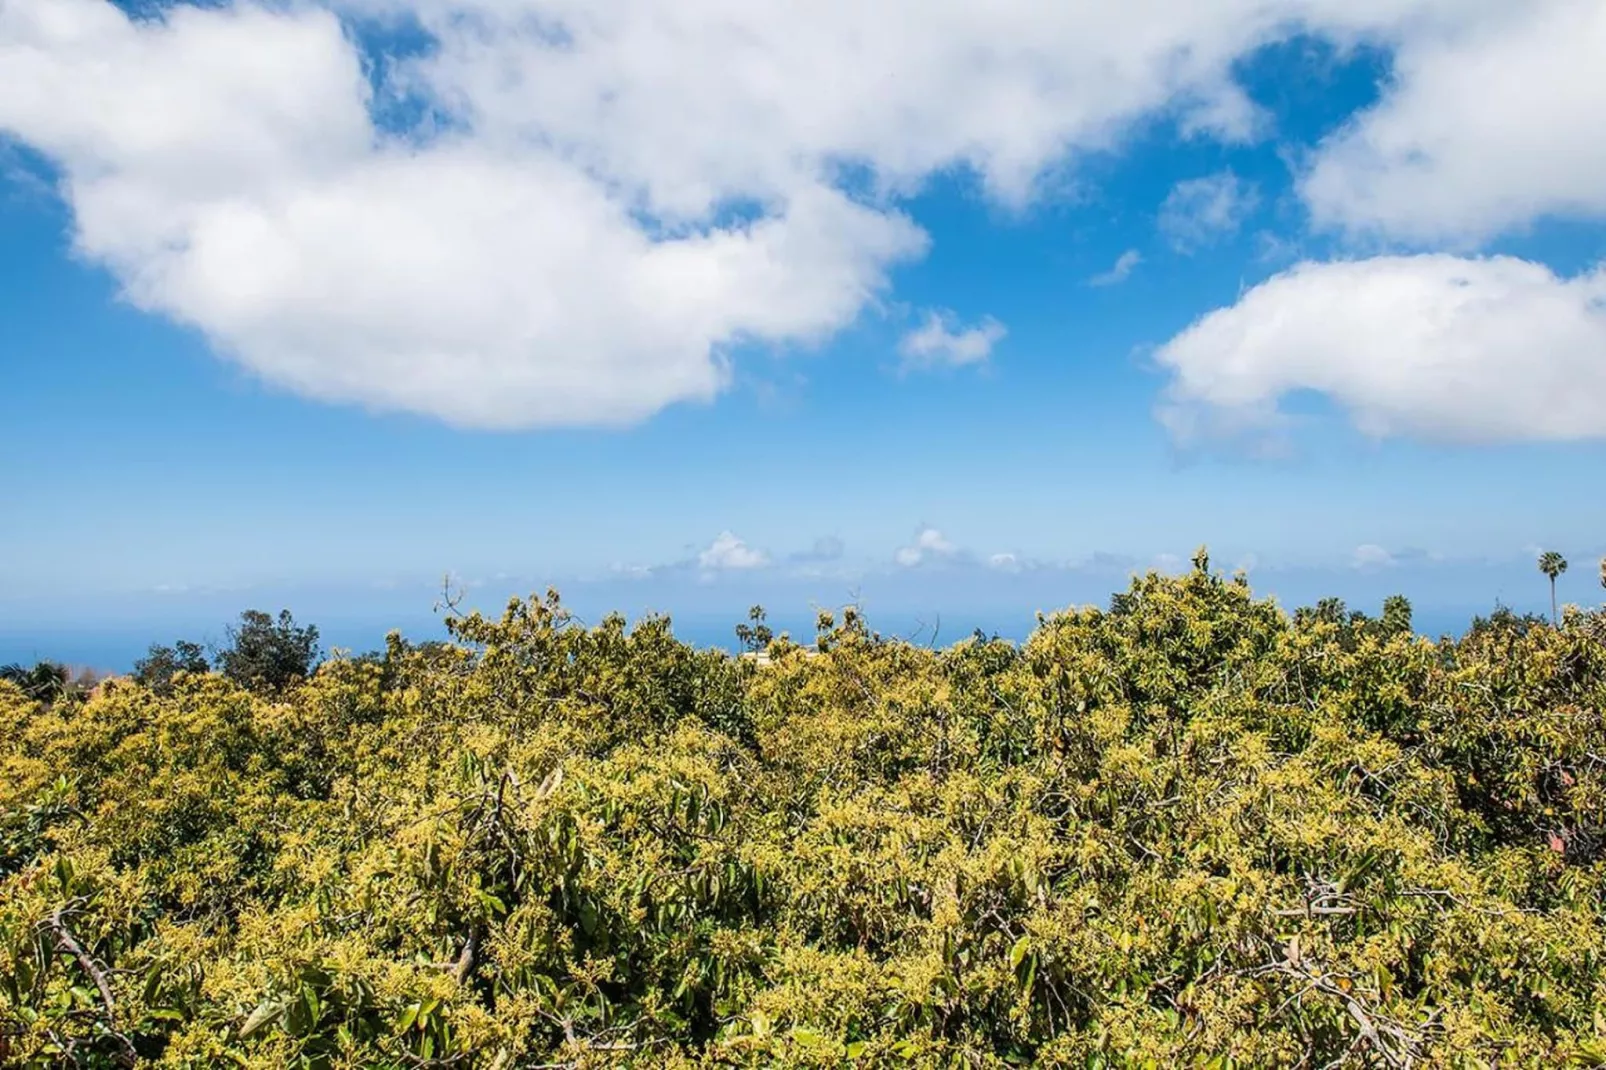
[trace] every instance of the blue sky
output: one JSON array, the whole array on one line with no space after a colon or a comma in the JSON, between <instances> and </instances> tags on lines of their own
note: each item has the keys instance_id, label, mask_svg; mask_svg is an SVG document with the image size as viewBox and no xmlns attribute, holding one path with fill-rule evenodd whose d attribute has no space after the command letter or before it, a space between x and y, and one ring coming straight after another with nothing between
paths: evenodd
<instances>
[{"instance_id":1,"label":"blue sky","mask_svg":"<svg viewBox=\"0 0 1606 1070\"><path fill-rule=\"evenodd\" d=\"M821 5L812 9L635 0L353 0L328 4L115 7L101 0L0 5L0 104L0 450L15 485L0 532L0 660L35 655L122 662L147 639L210 632L244 606L290 607L351 646L374 642L391 623L426 630L442 574L454 574L483 605L553 582L584 611L665 609L710 638L757 599L789 625L857 596L892 630L1024 629L1035 610L1104 599L1134 570L1177 567L1199 543L1291 605L1333 592L1369 607L1394 590L1412 595L1426 628L1447 628L1497 601L1537 610L1549 601L1532 559L1540 546L1571 556L1563 600L1597 604L1596 561L1606 550L1606 150L1596 150L1606 6L1592 0L1513 5L1394 0L1039 5Z\"/></svg>"}]
</instances>

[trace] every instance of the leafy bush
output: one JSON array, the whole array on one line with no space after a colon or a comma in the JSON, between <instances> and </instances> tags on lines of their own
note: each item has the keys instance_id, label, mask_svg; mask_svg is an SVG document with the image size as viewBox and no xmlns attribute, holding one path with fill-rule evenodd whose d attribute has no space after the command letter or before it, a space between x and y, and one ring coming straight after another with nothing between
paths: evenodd
<instances>
[{"instance_id":1,"label":"leafy bush","mask_svg":"<svg viewBox=\"0 0 1606 1070\"><path fill-rule=\"evenodd\" d=\"M125 680L48 704L0 683L0 1063L22 1067L825 1066L1549 1066L1606 1062L1606 652L1598 619L1574 614L1560 626L1494 621L1455 642L1414 637L1398 602L1373 622L1336 605L1292 619L1201 559L1190 576L1137 578L1110 606L1048 616L1023 646L977 636L941 652L880 638L852 611L825 624L814 650L771 638L766 663L687 648L661 619L580 627L552 595L452 621L453 643L414 647L395 635L381 655L329 661L303 682L256 693L221 675L177 671L154 688Z\"/></svg>"}]
</instances>

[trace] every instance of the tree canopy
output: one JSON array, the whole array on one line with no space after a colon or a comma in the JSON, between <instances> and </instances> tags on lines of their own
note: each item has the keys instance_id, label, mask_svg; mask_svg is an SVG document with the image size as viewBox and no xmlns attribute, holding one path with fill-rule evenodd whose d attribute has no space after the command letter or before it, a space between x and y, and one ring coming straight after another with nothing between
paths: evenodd
<instances>
[{"instance_id":1,"label":"tree canopy","mask_svg":"<svg viewBox=\"0 0 1606 1070\"><path fill-rule=\"evenodd\" d=\"M212 668L202 644L180 640L171 646L153 644L145 657L135 662L133 678L160 695L170 694L179 672L206 673Z\"/></svg>"},{"instance_id":2,"label":"tree canopy","mask_svg":"<svg viewBox=\"0 0 1606 1070\"><path fill-rule=\"evenodd\" d=\"M276 620L267 613L257 610L242 612L239 623L228 628L229 645L217 655L217 668L225 676L243 686L256 689L281 690L300 682L310 675L319 658L318 629L314 626L298 627L289 611L283 609Z\"/></svg>"},{"instance_id":3,"label":"tree canopy","mask_svg":"<svg viewBox=\"0 0 1606 1070\"><path fill-rule=\"evenodd\" d=\"M1601 1065L1606 1061L1606 629L1598 615L1572 613L1557 627L1491 620L1458 641L1413 636L1400 602L1374 621L1335 603L1292 618L1201 558L1186 577L1138 577L1109 607L1048 615L1024 645L975 636L943 651L879 638L855 611L825 618L811 649L771 636L767 664L685 646L662 618L581 627L552 594L451 621L453 642L413 647L395 635L380 657L336 658L272 691L239 686L266 673L175 673L162 691L126 680L48 703L0 683L0 1063L22 1067L716 1067L1449 1067Z\"/></svg>"}]
</instances>

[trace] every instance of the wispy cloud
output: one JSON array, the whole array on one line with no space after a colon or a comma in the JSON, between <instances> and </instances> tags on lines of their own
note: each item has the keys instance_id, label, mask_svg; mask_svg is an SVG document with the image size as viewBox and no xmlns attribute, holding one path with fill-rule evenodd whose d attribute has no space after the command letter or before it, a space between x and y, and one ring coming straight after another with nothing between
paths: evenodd
<instances>
[{"instance_id":1,"label":"wispy cloud","mask_svg":"<svg viewBox=\"0 0 1606 1070\"><path fill-rule=\"evenodd\" d=\"M1188 253L1235 233L1259 204L1259 189L1228 170L1216 174L1179 183L1170 192L1160 211L1159 228L1178 251Z\"/></svg>"},{"instance_id":2,"label":"wispy cloud","mask_svg":"<svg viewBox=\"0 0 1606 1070\"><path fill-rule=\"evenodd\" d=\"M794 552L788 556L787 561L802 564L815 564L832 562L841 560L845 554L846 547L842 539L834 536L824 536L817 539L808 550Z\"/></svg>"},{"instance_id":3,"label":"wispy cloud","mask_svg":"<svg viewBox=\"0 0 1606 1070\"><path fill-rule=\"evenodd\" d=\"M1397 563L1395 555L1383 547L1373 544L1364 544L1355 548L1351 556L1351 566L1357 570L1368 571L1391 567Z\"/></svg>"},{"instance_id":4,"label":"wispy cloud","mask_svg":"<svg viewBox=\"0 0 1606 1070\"><path fill-rule=\"evenodd\" d=\"M1120 255L1112 267L1107 271L1096 276L1089 280L1089 285L1099 287L1116 285L1128 279L1144 259L1137 249L1130 249Z\"/></svg>"}]
</instances>

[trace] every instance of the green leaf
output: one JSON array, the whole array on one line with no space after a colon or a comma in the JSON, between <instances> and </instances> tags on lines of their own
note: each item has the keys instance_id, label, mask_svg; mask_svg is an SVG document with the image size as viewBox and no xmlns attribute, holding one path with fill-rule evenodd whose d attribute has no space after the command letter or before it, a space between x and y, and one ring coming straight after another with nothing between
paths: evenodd
<instances>
[{"instance_id":1,"label":"green leaf","mask_svg":"<svg viewBox=\"0 0 1606 1070\"><path fill-rule=\"evenodd\" d=\"M428 1026L429 1019L441 1002L437 999L431 998L423 1002L417 1014L416 1028L420 1031L424 1031Z\"/></svg>"},{"instance_id":2,"label":"green leaf","mask_svg":"<svg viewBox=\"0 0 1606 1070\"><path fill-rule=\"evenodd\" d=\"M70 859L65 855L58 855L55 867L55 874L59 883L61 894L66 896L71 894L74 875L74 868Z\"/></svg>"},{"instance_id":3,"label":"green leaf","mask_svg":"<svg viewBox=\"0 0 1606 1070\"><path fill-rule=\"evenodd\" d=\"M142 1000L147 1004L153 1003L158 997L163 976L159 962L148 970L142 994Z\"/></svg>"},{"instance_id":4,"label":"green leaf","mask_svg":"<svg viewBox=\"0 0 1606 1070\"><path fill-rule=\"evenodd\" d=\"M309 1032L313 1023L309 1015L305 1001L301 999L293 999L285 1006L283 1018L284 1027L292 1036L303 1036Z\"/></svg>"},{"instance_id":5,"label":"green leaf","mask_svg":"<svg viewBox=\"0 0 1606 1070\"><path fill-rule=\"evenodd\" d=\"M240 1029L239 1036L243 1039L249 1037L265 1026L278 1019L284 1010L284 1004L276 1000L266 1000L259 1004L246 1019Z\"/></svg>"},{"instance_id":6,"label":"green leaf","mask_svg":"<svg viewBox=\"0 0 1606 1070\"><path fill-rule=\"evenodd\" d=\"M1022 961L1030 950L1030 940L1029 935L1022 935L1014 944L1009 953L1009 960L1012 969L1018 969Z\"/></svg>"},{"instance_id":7,"label":"green leaf","mask_svg":"<svg viewBox=\"0 0 1606 1070\"><path fill-rule=\"evenodd\" d=\"M791 1034L794 1041L805 1047L812 1048L822 1047L828 1043L827 1038L815 1031L807 1028L798 1027L793 1029Z\"/></svg>"},{"instance_id":8,"label":"green leaf","mask_svg":"<svg viewBox=\"0 0 1606 1070\"><path fill-rule=\"evenodd\" d=\"M558 764L548 775L537 788L536 799L544 799L551 795L561 784L563 780L563 767Z\"/></svg>"}]
</instances>

